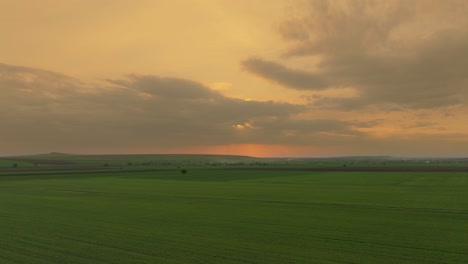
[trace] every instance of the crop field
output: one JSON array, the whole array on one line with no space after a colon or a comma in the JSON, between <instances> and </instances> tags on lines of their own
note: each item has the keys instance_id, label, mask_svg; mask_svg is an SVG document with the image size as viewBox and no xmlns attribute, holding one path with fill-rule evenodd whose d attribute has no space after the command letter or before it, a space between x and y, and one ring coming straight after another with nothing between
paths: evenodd
<instances>
[{"instance_id":1,"label":"crop field","mask_svg":"<svg viewBox=\"0 0 468 264\"><path fill-rule=\"evenodd\" d=\"M235 170L199 166L182 175L179 169L145 171L128 171L116 169L104 171L79 171L50 174L0 171L0 263L227 263L468 263L468 172L382 172L257 170L253 169Z\"/></svg>"}]
</instances>

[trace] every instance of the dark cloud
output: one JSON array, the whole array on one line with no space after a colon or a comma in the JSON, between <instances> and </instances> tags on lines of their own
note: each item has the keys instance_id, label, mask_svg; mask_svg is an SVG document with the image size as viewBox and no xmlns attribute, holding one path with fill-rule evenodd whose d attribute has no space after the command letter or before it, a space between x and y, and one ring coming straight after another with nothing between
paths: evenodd
<instances>
[{"instance_id":1,"label":"dark cloud","mask_svg":"<svg viewBox=\"0 0 468 264\"><path fill-rule=\"evenodd\" d=\"M189 99L193 98L202 99L218 98L223 97L218 92L208 89L196 82L188 80L176 78L164 78L157 76L147 76L129 75L127 80L109 80L109 82L128 88L128 87L153 95L166 98L177 98L181 99L185 98Z\"/></svg>"},{"instance_id":2,"label":"dark cloud","mask_svg":"<svg viewBox=\"0 0 468 264\"><path fill-rule=\"evenodd\" d=\"M414 109L431 108L465 104L468 84L467 72L468 66L468 18L465 14L468 9L468 3L464 1L440 1L435 4L425 1L309 1L301 15L285 21L279 28L279 32L290 45L284 56L285 61L300 57L304 59L312 56L321 58L317 72L309 72L285 67L282 63L258 59L248 59L242 63L245 69L252 73L292 89L316 91L330 88L351 87L357 90L361 96L355 98L339 98L327 97L315 99L316 107L335 108L344 110L355 109L375 105L388 108L410 108Z\"/></svg>"},{"instance_id":3,"label":"dark cloud","mask_svg":"<svg viewBox=\"0 0 468 264\"><path fill-rule=\"evenodd\" d=\"M0 86L2 93L0 100L0 136L0 147L2 155L56 151L86 153L101 152L137 152L142 150L156 152L173 148L181 149L192 146L228 145L237 144L264 144L304 146L321 155L423 155L437 150L439 155L460 155L466 152L466 134L458 133L400 135L384 138L377 138L360 131L373 130L389 121L380 119L367 121L358 120L348 121L321 118L297 118L310 110L303 106L269 101L248 101L227 97L200 84L189 80L152 76L132 75L100 85L93 85L56 73L30 68L0 65ZM421 119L412 127L437 129L438 123ZM402 122L402 129L409 122Z\"/></svg>"},{"instance_id":4,"label":"dark cloud","mask_svg":"<svg viewBox=\"0 0 468 264\"><path fill-rule=\"evenodd\" d=\"M354 136L361 134L351 129L354 123L335 120L297 120L292 117L305 111L304 106L270 101L249 101L227 97L196 82L177 78L167 78L155 76L130 75L123 79L109 80L106 84L96 85L87 84L61 74L31 68L11 66L2 64L0 68L0 85L2 92L0 99L1 138L0 145L3 151L13 151L44 152L49 151L88 152L98 149L105 149L110 152L116 149L135 148L154 148L156 152L159 147L178 147L202 145L243 144L251 143L260 144L302 144L306 142L313 144L321 133L326 133Z\"/></svg>"},{"instance_id":5,"label":"dark cloud","mask_svg":"<svg viewBox=\"0 0 468 264\"><path fill-rule=\"evenodd\" d=\"M324 81L321 75L299 70L289 68L277 63L270 61L263 60L259 58L251 58L241 62L244 69L250 72L267 79L278 83L285 86L300 90L308 90L313 89L318 90L327 88L327 85Z\"/></svg>"}]
</instances>

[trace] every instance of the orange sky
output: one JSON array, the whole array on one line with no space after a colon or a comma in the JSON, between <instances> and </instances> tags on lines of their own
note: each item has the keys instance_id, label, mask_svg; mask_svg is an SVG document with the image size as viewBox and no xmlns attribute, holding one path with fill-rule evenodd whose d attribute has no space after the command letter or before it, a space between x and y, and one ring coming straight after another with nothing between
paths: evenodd
<instances>
[{"instance_id":1,"label":"orange sky","mask_svg":"<svg viewBox=\"0 0 468 264\"><path fill-rule=\"evenodd\" d=\"M467 98L468 38L468 3L464 1L359 1L256 0L252 1L210 0L133 1L49 0L0 0L0 88L3 94L0 99L0 155L24 154L57 151L73 153L214 153L262 156L332 156L355 155L441 156L468 156Z\"/></svg>"}]
</instances>

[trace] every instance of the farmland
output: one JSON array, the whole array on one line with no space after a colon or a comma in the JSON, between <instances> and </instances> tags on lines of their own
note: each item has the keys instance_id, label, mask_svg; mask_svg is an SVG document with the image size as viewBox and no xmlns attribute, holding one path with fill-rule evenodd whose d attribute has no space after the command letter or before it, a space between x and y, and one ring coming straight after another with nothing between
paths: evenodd
<instances>
[{"instance_id":1,"label":"farmland","mask_svg":"<svg viewBox=\"0 0 468 264\"><path fill-rule=\"evenodd\" d=\"M362 170L334 171L328 169L334 162L320 161L324 169L306 170L307 164L267 166L190 166L195 157L180 159L192 162L187 165L187 174L182 174L178 165L133 165L139 163L149 163L152 157L139 156L103 161L102 157L83 157L67 164L43 164L37 157L11 161L19 164L18 168L10 168L10 161L3 160L4 170L0 170L0 263L468 263L468 231L468 174L459 163L457 171L369 171ZM65 159L62 155L44 157L47 161ZM235 156L235 162L251 162L248 158ZM164 157L165 160L180 161L175 157ZM449 166L444 163L437 168ZM204 156L201 162L208 162ZM428 166L423 163L414 166ZM309 167L321 167L316 164Z\"/></svg>"}]
</instances>

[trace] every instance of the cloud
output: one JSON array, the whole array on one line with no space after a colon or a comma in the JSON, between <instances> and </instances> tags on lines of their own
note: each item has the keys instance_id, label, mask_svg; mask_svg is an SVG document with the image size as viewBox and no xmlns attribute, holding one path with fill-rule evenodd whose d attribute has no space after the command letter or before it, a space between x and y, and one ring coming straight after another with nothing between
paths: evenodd
<instances>
[{"instance_id":1,"label":"cloud","mask_svg":"<svg viewBox=\"0 0 468 264\"><path fill-rule=\"evenodd\" d=\"M278 31L288 45L281 61L273 61L265 59L248 59L242 62L243 68L256 75L292 89L314 91L343 87L351 87L360 93L358 98L335 98L331 97L317 98L315 102L317 107L333 108L342 110L357 109L373 105L389 108L425 109L466 104L468 81L466 70L468 66L468 19L465 14L468 10L467 1L445 1L434 4L429 1L355 1L306 1L299 12L280 25ZM299 58L313 62L317 57L321 58L317 66L318 70L313 72L289 68L284 64L292 64Z\"/></svg>"},{"instance_id":2,"label":"cloud","mask_svg":"<svg viewBox=\"0 0 468 264\"><path fill-rule=\"evenodd\" d=\"M195 81L178 78L144 75L130 75L98 84L90 84L68 76L43 70L2 64L0 68L0 85L2 93L0 100L0 120L2 120L0 146L3 155L55 151L85 153L159 152L189 149L194 152L201 146L216 149L220 146L250 145L275 146L293 146L307 149L316 155L423 155L435 149L442 155L461 155L466 152L467 138L463 130L453 131L443 130L445 126L430 118L418 118L416 123L410 118L401 122L396 119L351 119L326 118L320 112L318 117L306 117L311 109L301 105L269 101L249 101L228 97ZM386 137L377 136L387 127L391 127ZM395 133L394 127L405 129L409 133Z\"/></svg>"},{"instance_id":3,"label":"cloud","mask_svg":"<svg viewBox=\"0 0 468 264\"><path fill-rule=\"evenodd\" d=\"M308 72L300 70L291 69L280 64L271 61L267 61L259 58L251 58L242 62L243 68L248 71L264 78L285 86L300 90L307 90L314 89L318 90L327 88L327 84L323 79L321 75Z\"/></svg>"},{"instance_id":4,"label":"cloud","mask_svg":"<svg viewBox=\"0 0 468 264\"><path fill-rule=\"evenodd\" d=\"M105 149L111 152L116 149L135 148L154 148L156 153L158 148L239 144L302 144L306 142L315 142L314 137L326 133L340 135L356 136L361 134L351 128L355 123L346 121L319 119L300 119L293 117L305 111L304 106L282 102L245 100L228 97L197 82L185 79L143 75L129 75L119 79L112 79L102 84L90 84L61 74L38 69L1 64L0 69L0 85L2 92L0 99L0 119L2 120L0 145L4 151L15 151L44 152L48 151L89 152L98 149Z\"/></svg>"},{"instance_id":5,"label":"cloud","mask_svg":"<svg viewBox=\"0 0 468 264\"><path fill-rule=\"evenodd\" d=\"M165 78L157 76L147 76L129 75L127 80L109 80L109 82L119 85L123 87L135 89L149 94L150 95L158 96L166 98L171 98L188 99L193 98L204 99L217 98L222 97L220 93L206 88L206 87L196 82L188 80L176 78Z\"/></svg>"}]
</instances>

